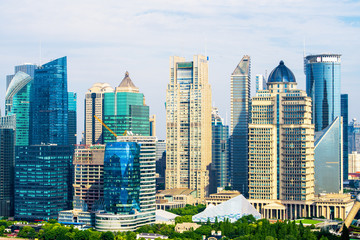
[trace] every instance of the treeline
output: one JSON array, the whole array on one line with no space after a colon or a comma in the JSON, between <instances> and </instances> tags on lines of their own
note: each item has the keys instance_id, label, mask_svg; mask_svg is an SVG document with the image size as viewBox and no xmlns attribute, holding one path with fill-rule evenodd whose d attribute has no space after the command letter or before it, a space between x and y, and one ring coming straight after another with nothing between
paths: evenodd
<instances>
[{"instance_id":1,"label":"treeline","mask_svg":"<svg viewBox=\"0 0 360 240\"><path fill-rule=\"evenodd\" d=\"M311 227L306 227L301 224L297 224L293 221L278 222L271 224L267 219L256 220L252 215L241 218L236 223L230 223L229 221L212 223L208 222L194 231L188 231L180 234L175 231L175 225L157 224L143 226L135 232L119 232L115 233L109 232L99 232L93 229L86 230L82 231L75 228L73 226L67 227L53 220L44 224L38 233L31 226L26 226L21 229L18 235L20 237L33 239L36 238L43 240L135 240L137 233L155 233L165 235L174 240L201 240L203 235L209 237L212 230L221 231L223 236L227 237L223 239L244 240L278 240L282 239L289 240L327 240L344 239L332 235L327 232L313 232ZM0 226L3 226L0 220Z\"/></svg>"}]
</instances>

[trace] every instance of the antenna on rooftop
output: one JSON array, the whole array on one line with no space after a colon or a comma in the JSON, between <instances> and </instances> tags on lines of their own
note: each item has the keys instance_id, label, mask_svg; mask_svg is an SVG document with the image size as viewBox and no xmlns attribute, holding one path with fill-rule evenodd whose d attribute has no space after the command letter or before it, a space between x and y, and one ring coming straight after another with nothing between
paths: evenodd
<instances>
[{"instance_id":1,"label":"antenna on rooftop","mask_svg":"<svg viewBox=\"0 0 360 240\"><path fill-rule=\"evenodd\" d=\"M41 64L42 58L41 60L42 56L42 43L40 40L39 53L39 66L41 66Z\"/></svg>"}]
</instances>

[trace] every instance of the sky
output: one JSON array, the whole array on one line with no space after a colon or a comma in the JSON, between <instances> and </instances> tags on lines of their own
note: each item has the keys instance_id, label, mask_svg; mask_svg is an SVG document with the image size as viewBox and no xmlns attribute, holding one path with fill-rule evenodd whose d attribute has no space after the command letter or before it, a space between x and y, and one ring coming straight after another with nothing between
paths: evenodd
<instances>
[{"instance_id":1,"label":"sky","mask_svg":"<svg viewBox=\"0 0 360 240\"><path fill-rule=\"evenodd\" d=\"M289 0L285 1L273 0L231 0L227 1L203 0L168 1L162 0L133 1L105 0L47 0L0 0L0 108L4 113L4 104L6 75L13 74L14 66L24 63L42 64L65 55L68 60L68 90L77 92L78 100L78 136L83 131L84 121L84 96L88 89L96 82L106 82L114 87L118 86L127 70L134 83L145 96L151 114L156 114L158 139L165 139L165 106L166 88L169 81L169 56L182 56L191 62L193 55L200 54L209 56L209 79L212 89L213 106L218 108L223 118L230 124L230 75L244 55L251 55L251 67L252 94L254 94L255 74L268 74L283 60L295 75L299 88L305 90L305 77L303 69L303 54L342 53L341 74L341 92L349 94L349 119L360 118L359 108L360 96L359 72L360 68L360 1L348 0Z\"/></svg>"}]
</instances>

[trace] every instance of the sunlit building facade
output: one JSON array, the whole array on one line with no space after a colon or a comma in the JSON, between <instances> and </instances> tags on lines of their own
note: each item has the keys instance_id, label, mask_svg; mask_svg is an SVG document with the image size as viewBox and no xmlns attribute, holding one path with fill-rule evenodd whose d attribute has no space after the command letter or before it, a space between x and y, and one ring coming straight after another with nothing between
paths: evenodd
<instances>
[{"instance_id":1,"label":"sunlit building facade","mask_svg":"<svg viewBox=\"0 0 360 240\"><path fill-rule=\"evenodd\" d=\"M68 92L68 140L70 145L75 145L77 142L77 94L74 92Z\"/></svg>"},{"instance_id":2,"label":"sunlit building facade","mask_svg":"<svg viewBox=\"0 0 360 240\"><path fill-rule=\"evenodd\" d=\"M209 187L209 174L212 158L211 143L212 139L211 122L211 113L212 107L211 92L211 88L208 82L208 61L207 57L199 55L195 55L192 61L185 61L185 58L174 56L170 58L170 81L167 87L166 100L166 174L165 185L166 189L181 188L185 188L197 191L197 197L203 199L208 195Z\"/></svg>"},{"instance_id":3,"label":"sunlit building facade","mask_svg":"<svg viewBox=\"0 0 360 240\"><path fill-rule=\"evenodd\" d=\"M311 99L303 90L298 90L294 75L281 61L278 67L273 70L268 79L268 90L259 91L252 99L251 121L249 125L249 199L290 200L302 201L314 199L314 127L311 123Z\"/></svg>"},{"instance_id":4,"label":"sunlit building facade","mask_svg":"<svg viewBox=\"0 0 360 240\"><path fill-rule=\"evenodd\" d=\"M74 198L78 197L83 200L87 206L87 210L91 211L95 202L103 198L104 194L104 186L103 173L104 161L105 145L80 145L75 149L73 162L74 180L73 184L74 194Z\"/></svg>"},{"instance_id":5,"label":"sunlit building facade","mask_svg":"<svg viewBox=\"0 0 360 240\"><path fill-rule=\"evenodd\" d=\"M114 88L112 88L109 84L105 83L95 83L92 87L88 89L88 91L85 95L85 128L84 132L85 134L85 144L89 145L92 144L100 144L104 143L103 136L103 127L101 123L96 119L95 119L94 115L98 117L99 119L103 120L103 116L104 92L114 92Z\"/></svg>"}]
</instances>

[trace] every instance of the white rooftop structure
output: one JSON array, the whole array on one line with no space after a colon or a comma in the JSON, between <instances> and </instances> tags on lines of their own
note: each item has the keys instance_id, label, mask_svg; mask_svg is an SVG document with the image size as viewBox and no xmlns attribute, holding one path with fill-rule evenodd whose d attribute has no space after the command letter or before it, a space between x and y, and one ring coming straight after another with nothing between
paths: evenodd
<instances>
[{"instance_id":1,"label":"white rooftop structure","mask_svg":"<svg viewBox=\"0 0 360 240\"><path fill-rule=\"evenodd\" d=\"M218 222L227 220L228 218L231 223L235 222L242 217L248 215L253 215L256 219L260 219L261 215L249 202L242 194L238 196L233 198L225 202L215 206L211 204L202 212L192 217L192 222L206 222L210 219L210 222L215 222L216 217Z\"/></svg>"},{"instance_id":2,"label":"white rooftop structure","mask_svg":"<svg viewBox=\"0 0 360 240\"><path fill-rule=\"evenodd\" d=\"M175 222L175 218L179 216L179 215L174 214L166 211L164 210L156 210L156 223L173 222Z\"/></svg>"}]
</instances>

